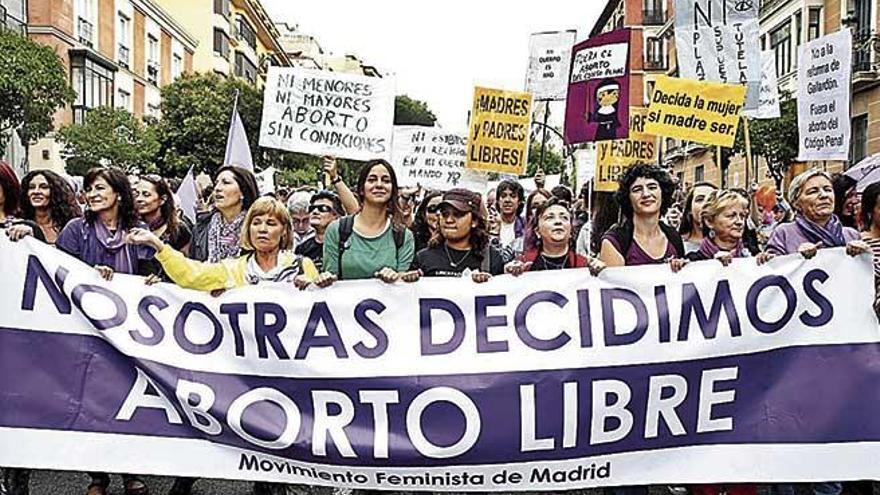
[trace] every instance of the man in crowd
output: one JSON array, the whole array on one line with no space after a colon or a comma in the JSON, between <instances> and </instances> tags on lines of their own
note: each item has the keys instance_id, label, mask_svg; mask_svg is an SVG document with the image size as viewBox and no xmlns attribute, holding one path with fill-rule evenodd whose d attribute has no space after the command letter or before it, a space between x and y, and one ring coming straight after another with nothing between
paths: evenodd
<instances>
[{"instance_id":1,"label":"man in crowd","mask_svg":"<svg viewBox=\"0 0 880 495\"><path fill-rule=\"evenodd\" d=\"M294 235L294 246L298 246L313 236L315 232L311 226L311 216L309 211L311 196L309 193L301 191L290 196L287 205L292 218Z\"/></svg>"},{"instance_id":2,"label":"man in crowd","mask_svg":"<svg viewBox=\"0 0 880 495\"><path fill-rule=\"evenodd\" d=\"M335 220L345 214L339 197L334 193L327 191L321 191L312 196L308 209L310 227L315 234L296 246L295 253L310 258L315 264L320 272L323 267L323 245L324 237L327 227Z\"/></svg>"}]
</instances>

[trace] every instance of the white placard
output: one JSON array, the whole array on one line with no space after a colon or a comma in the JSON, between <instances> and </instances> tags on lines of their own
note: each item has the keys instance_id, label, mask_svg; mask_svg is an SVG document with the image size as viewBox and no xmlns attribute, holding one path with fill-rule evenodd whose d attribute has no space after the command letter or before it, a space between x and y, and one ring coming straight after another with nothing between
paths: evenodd
<instances>
[{"instance_id":1,"label":"white placard","mask_svg":"<svg viewBox=\"0 0 880 495\"><path fill-rule=\"evenodd\" d=\"M622 77L626 75L629 48L628 43L613 44L586 48L578 51L572 63L571 84L577 83L593 79Z\"/></svg>"},{"instance_id":2,"label":"white placard","mask_svg":"<svg viewBox=\"0 0 880 495\"><path fill-rule=\"evenodd\" d=\"M752 119L773 119L781 117L780 104L780 96L779 94L775 54L773 51L766 51L761 53L762 69L762 76L758 108L755 110L745 110L743 114Z\"/></svg>"},{"instance_id":3,"label":"white placard","mask_svg":"<svg viewBox=\"0 0 880 495\"><path fill-rule=\"evenodd\" d=\"M587 146L574 152L577 175L577 191L579 192L583 186L594 179L596 173L597 161L597 151L595 143L587 143Z\"/></svg>"},{"instance_id":4,"label":"white placard","mask_svg":"<svg viewBox=\"0 0 880 495\"><path fill-rule=\"evenodd\" d=\"M850 124L850 111L852 48L852 35L848 29L811 41L800 48L800 64L798 70L798 118L800 143L798 161L824 160L849 160L851 131Z\"/></svg>"},{"instance_id":5,"label":"white placard","mask_svg":"<svg viewBox=\"0 0 880 495\"><path fill-rule=\"evenodd\" d=\"M534 100L550 100L557 101L566 99L570 67L571 53L576 37L576 29L558 32L546 32L532 34L530 40L530 54L526 85L526 91L532 93Z\"/></svg>"},{"instance_id":6,"label":"white placard","mask_svg":"<svg viewBox=\"0 0 880 495\"><path fill-rule=\"evenodd\" d=\"M393 79L293 68L269 67L266 81L260 139L260 146L321 156L326 155L355 160L390 159L393 126L395 87Z\"/></svg>"},{"instance_id":7,"label":"white placard","mask_svg":"<svg viewBox=\"0 0 880 495\"><path fill-rule=\"evenodd\" d=\"M675 0L675 34L676 50L681 77L705 81L748 85L745 109L757 109L762 76L761 71L759 15L759 0Z\"/></svg>"},{"instance_id":8,"label":"white placard","mask_svg":"<svg viewBox=\"0 0 880 495\"><path fill-rule=\"evenodd\" d=\"M420 185L424 188L443 191L455 188L462 188L481 192L485 190L488 178L485 172L465 168L467 148L467 138L465 133L448 132L441 129L421 126L395 126L394 131L393 149L391 162L397 175L400 186L413 186Z\"/></svg>"}]
</instances>

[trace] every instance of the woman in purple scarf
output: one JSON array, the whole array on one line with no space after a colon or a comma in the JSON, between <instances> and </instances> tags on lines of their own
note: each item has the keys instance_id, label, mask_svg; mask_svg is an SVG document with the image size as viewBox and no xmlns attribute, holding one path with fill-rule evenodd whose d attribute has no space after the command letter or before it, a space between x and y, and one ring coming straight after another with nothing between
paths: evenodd
<instances>
[{"instance_id":1,"label":"woman in purple scarf","mask_svg":"<svg viewBox=\"0 0 880 495\"><path fill-rule=\"evenodd\" d=\"M713 190L706 196L701 206L700 224L702 239L697 250L688 253L687 258L692 261L716 259L726 266L735 258L750 257L750 253L743 243L743 237L749 212L749 201L742 193L731 190ZM770 253L761 253L756 258L758 265L762 264L774 256Z\"/></svg>"},{"instance_id":2,"label":"woman in purple scarf","mask_svg":"<svg viewBox=\"0 0 880 495\"><path fill-rule=\"evenodd\" d=\"M108 168L93 168L85 175L83 183L88 206L84 217L72 220L64 227L57 240L56 246L61 250L96 268L105 279L110 280L115 272L130 274L148 275L156 272L153 260L154 252L151 247L128 245L124 242L127 231L139 224L130 183L126 175L118 169Z\"/></svg>"},{"instance_id":3,"label":"woman in purple scarf","mask_svg":"<svg viewBox=\"0 0 880 495\"><path fill-rule=\"evenodd\" d=\"M855 256L869 251L869 247L861 240L858 232L854 229L843 226L839 218L834 214L835 198L832 177L827 173L817 169L811 169L799 175L792 180L789 190L789 199L797 214L794 222L781 225L775 229L766 246L766 251L775 255L799 253L808 259L813 257L820 248L846 247L848 255Z\"/></svg>"}]
</instances>

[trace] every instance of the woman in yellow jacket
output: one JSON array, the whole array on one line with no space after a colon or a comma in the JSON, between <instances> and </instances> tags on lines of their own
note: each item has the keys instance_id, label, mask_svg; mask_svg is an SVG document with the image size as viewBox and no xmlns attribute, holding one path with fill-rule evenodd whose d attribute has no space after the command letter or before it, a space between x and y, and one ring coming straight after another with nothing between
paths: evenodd
<instances>
[{"instance_id":1,"label":"woman in yellow jacket","mask_svg":"<svg viewBox=\"0 0 880 495\"><path fill-rule=\"evenodd\" d=\"M301 289L316 279L318 274L316 267L310 259L295 255L291 250L293 239L290 215L284 204L274 198L264 197L257 200L249 209L244 220L240 236L241 248L246 254L236 258L223 260L217 263L208 263L192 260L163 242L147 229L133 229L127 238L129 243L147 245L156 249L156 257L171 280L180 287L206 291L216 291L257 284L263 282L293 282Z\"/></svg>"}]
</instances>

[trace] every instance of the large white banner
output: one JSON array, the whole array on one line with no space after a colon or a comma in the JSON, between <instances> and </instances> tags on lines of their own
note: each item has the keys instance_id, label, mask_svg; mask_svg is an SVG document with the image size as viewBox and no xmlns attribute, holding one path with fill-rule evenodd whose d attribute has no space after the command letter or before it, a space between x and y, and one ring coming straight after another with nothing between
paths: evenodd
<instances>
[{"instance_id":1,"label":"large white banner","mask_svg":"<svg viewBox=\"0 0 880 495\"><path fill-rule=\"evenodd\" d=\"M532 93L534 101L553 101L566 100L572 48L576 37L576 30L567 30L568 31L533 33L530 38L529 57L529 62L526 81L526 91Z\"/></svg>"},{"instance_id":2,"label":"large white banner","mask_svg":"<svg viewBox=\"0 0 880 495\"><path fill-rule=\"evenodd\" d=\"M676 50L681 77L695 80L747 85L747 90L745 109L757 109L762 77L761 71L759 15L760 0L675 0L675 34Z\"/></svg>"},{"instance_id":3,"label":"large white banner","mask_svg":"<svg viewBox=\"0 0 880 495\"><path fill-rule=\"evenodd\" d=\"M90 267L32 239L13 245L0 234L2 284L0 306L0 466L225 478L391 490L537 492L601 486L878 479L880 451L880 334L874 313L871 256L847 257L841 249L821 250L812 261L791 255L758 267L753 259L736 260L729 268L714 261L692 263L676 275L666 266L608 269L597 278L580 269L496 277L482 285L466 279L425 279L415 284L351 281L301 292L288 284L268 284L229 291L217 297L164 284L145 286L142 278L118 274L107 283Z\"/></svg>"},{"instance_id":4,"label":"large white banner","mask_svg":"<svg viewBox=\"0 0 880 495\"><path fill-rule=\"evenodd\" d=\"M852 57L852 36L849 28L839 32L819 38L801 46L798 73L798 117L800 142L798 160L803 161L832 160L849 160L851 129L850 120Z\"/></svg>"},{"instance_id":5,"label":"large white banner","mask_svg":"<svg viewBox=\"0 0 880 495\"><path fill-rule=\"evenodd\" d=\"M775 52L771 51L766 51L761 53L762 68L762 76L758 108L754 110L744 110L743 114L748 117L754 119L773 119L781 117L780 102L780 97L777 77Z\"/></svg>"},{"instance_id":6,"label":"large white banner","mask_svg":"<svg viewBox=\"0 0 880 495\"><path fill-rule=\"evenodd\" d=\"M390 158L394 113L395 85L393 79L386 77L370 77L334 72L282 67L270 67L267 76L259 142L261 146L321 156L327 155L354 160L386 159Z\"/></svg>"},{"instance_id":7,"label":"large white banner","mask_svg":"<svg viewBox=\"0 0 880 495\"><path fill-rule=\"evenodd\" d=\"M420 126L395 126L394 131L393 149L391 162L397 175L398 183L402 186L412 186L421 185L423 188L444 191L454 188L462 188L482 192L486 190L488 177L485 172L465 168L467 149L467 138L465 133L455 133L436 128Z\"/></svg>"}]
</instances>

